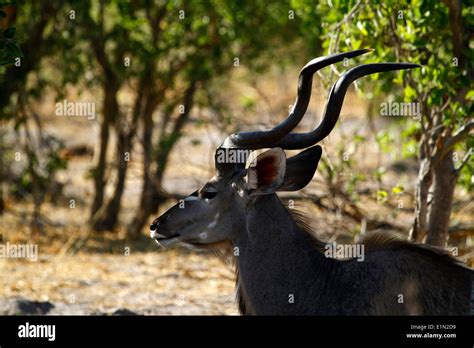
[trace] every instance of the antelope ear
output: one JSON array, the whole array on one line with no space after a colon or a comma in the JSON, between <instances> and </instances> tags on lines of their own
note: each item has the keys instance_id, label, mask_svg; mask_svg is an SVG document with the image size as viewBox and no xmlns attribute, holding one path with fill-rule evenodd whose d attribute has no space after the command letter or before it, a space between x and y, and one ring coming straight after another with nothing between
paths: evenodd
<instances>
[{"instance_id":1,"label":"antelope ear","mask_svg":"<svg viewBox=\"0 0 474 348\"><path fill-rule=\"evenodd\" d=\"M313 147L309 148L290 158L286 162L286 171L283 183L278 187L277 191L295 191L303 188L312 180L322 154L322 148L318 145Z\"/></svg>"},{"instance_id":2,"label":"antelope ear","mask_svg":"<svg viewBox=\"0 0 474 348\"><path fill-rule=\"evenodd\" d=\"M247 171L247 186L250 195L258 195L274 193L279 186L283 184L286 168L286 156L284 152L281 148L273 148L255 157Z\"/></svg>"}]
</instances>

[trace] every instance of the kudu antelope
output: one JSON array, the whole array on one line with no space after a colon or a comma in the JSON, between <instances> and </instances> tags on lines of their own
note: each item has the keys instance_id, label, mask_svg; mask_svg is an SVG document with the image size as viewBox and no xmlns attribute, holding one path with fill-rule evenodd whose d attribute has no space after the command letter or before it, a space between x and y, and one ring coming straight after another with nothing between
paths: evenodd
<instances>
[{"instance_id":1,"label":"kudu antelope","mask_svg":"<svg viewBox=\"0 0 474 348\"><path fill-rule=\"evenodd\" d=\"M269 130L231 134L216 151L215 158L216 175L201 188L170 209L151 224L150 235L164 248L177 243L194 247L206 247L227 241L231 243L236 254L237 280L237 296L241 313L261 315L349 315L470 314L473 271L463 266L446 252L426 245L417 245L380 233L371 235L361 242L365 247L365 260L327 258L323 251L324 243L315 238L301 217L284 207L275 192L300 190L311 181L322 153L321 146L312 146L327 136L336 124L347 89L355 79L374 73L415 68L419 65L404 63L384 63L360 65L349 70L338 79L331 89L320 125L312 131L305 133L291 133L305 114L310 98L313 74L320 69L334 63L363 54L369 51L364 49L317 58L309 62L300 72L296 101L287 119ZM271 148L258 156L252 165L246 165L244 153L263 148ZM306 149L295 156L287 158L283 149Z\"/></svg>"}]
</instances>

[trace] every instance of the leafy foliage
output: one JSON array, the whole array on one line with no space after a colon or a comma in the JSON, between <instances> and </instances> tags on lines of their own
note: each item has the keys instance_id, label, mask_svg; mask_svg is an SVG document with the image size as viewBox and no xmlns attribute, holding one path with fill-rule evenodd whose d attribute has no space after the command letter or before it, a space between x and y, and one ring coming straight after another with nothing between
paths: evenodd
<instances>
[{"instance_id":1,"label":"leafy foliage","mask_svg":"<svg viewBox=\"0 0 474 348\"><path fill-rule=\"evenodd\" d=\"M322 15L324 34L323 48L330 50L345 50L369 47L376 49L370 58L373 62L400 61L422 64L423 68L399 73L394 80L392 74L378 74L371 76L371 87L373 96L388 94L398 102L419 102L424 116L421 121L412 119L400 118L397 122L403 122L404 133L403 153L405 157L413 156L419 152L420 130L432 127L432 120L438 114L442 119L441 123L452 133L472 119L473 111L473 99L468 96L472 94L472 76L474 61L474 51L463 46L463 42L457 43L450 25L449 10L445 2L430 0L418 0L414 1L386 1L376 5L371 1L333 1L320 3L317 9ZM376 138L382 149L387 150L392 146L401 146L394 137L389 139L391 132L383 131ZM462 21L466 28L473 27L473 4L462 7ZM470 187L465 177L472 175L472 158L467 166L463 168L463 179L459 181L466 187ZM468 152L473 138L459 143L456 148L462 153ZM403 85L403 94L396 91ZM460 51L454 45L461 45ZM463 54L456 57L456 53Z\"/></svg>"}]
</instances>

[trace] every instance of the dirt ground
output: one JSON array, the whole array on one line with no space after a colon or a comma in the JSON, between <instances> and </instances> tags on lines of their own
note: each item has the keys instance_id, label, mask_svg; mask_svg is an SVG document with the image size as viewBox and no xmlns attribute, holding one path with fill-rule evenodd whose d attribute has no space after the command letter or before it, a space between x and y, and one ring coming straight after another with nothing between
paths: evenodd
<instances>
[{"instance_id":1,"label":"dirt ground","mask_svg":"<svg viewBox=\"0 0 474 348\"><path fill-rule=\"evenodd\" d=\"M235 284L233 270L218 259L207 255L175 250L150 252L134 252L132 249L129 255L91 254L81 254L73 256L55 257L41 257L38 262L5 260L0 261L2 272L0 283L2 299L24 298L31 301L50 302L55 306L47 314L82 315L87 314L111 314L119 310L127 310L138 314L151 315L237 315L234 288ZM0 300L0 314L8 314L9 307L3 309Z\"/></svg>"}]
</instances>

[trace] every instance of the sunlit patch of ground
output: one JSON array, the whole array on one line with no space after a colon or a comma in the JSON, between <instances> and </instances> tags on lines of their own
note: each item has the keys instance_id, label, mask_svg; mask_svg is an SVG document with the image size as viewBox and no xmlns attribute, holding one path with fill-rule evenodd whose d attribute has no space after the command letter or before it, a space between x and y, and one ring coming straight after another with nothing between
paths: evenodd
<instances>
[{"instance_id":1,"label":"sunlit patch of ground","mask_svg":"<svg viewBox=\"0 0 474 348\"><path fill-rule=\"evenodd\" d=\"M150 252L135 252L132 248L129 255L92 254L80 254L73 256L56 257L41 255L37 262L8 259L0 260L2 272L0 291L0 298L21 297L37 301L49 301L56 306L50 314L109 314L118 309L126 309L141 314L166 315L229 315L238 314L235 299L233 270L219 259L203 254L183 252L177 250Z\"/></svg>"}]
</instances>

